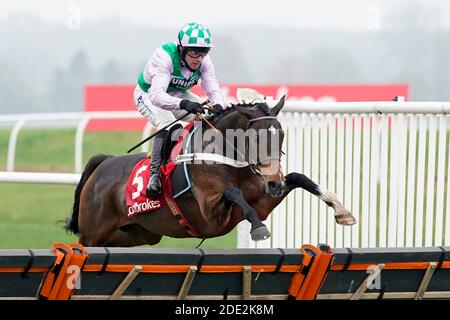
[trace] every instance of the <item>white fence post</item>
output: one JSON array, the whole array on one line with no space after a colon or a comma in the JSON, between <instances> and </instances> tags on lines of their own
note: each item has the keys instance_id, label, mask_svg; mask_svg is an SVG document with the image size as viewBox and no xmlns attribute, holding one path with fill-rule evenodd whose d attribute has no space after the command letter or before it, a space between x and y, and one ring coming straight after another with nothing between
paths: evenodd
<instances>
[{"instance_id":1,"label":"white fence post","mask_svg":"<svg viewBox=\"0 0 450 320\"><path fill-rule=\"evenodd\" d=\"M15 153L17 142L18 133L25 123L26 120L22 118L19 118L12 130L10 136L8 147L7 160L6 171L10 172L14 171Z\"/></svg>"},{"instance_id":2,"label":"white fence post","mask_svg":"<svg viewBox=\"0 0 450 320\"><path fill-rule=\"evenodd\" d=\"M87 125L89 121L89 117L84 117L80 122L78 126L76 131L75 146L75 172L78 173L82 173L83 169L83 144L84 132Z\"/></svg>"}]
</instances>

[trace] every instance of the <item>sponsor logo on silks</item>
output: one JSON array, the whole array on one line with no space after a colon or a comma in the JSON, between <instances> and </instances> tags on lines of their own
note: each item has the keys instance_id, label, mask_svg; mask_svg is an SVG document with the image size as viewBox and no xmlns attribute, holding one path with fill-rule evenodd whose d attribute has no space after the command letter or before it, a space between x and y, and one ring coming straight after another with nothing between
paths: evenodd
<instances>
[{"instance_id":1,"label":"sponsor logo on silks","mask_svg":"<svg viewBox=\"0 0 450 320\"><path fill-rule=\"evenodd\" d=\"M189 88L197 84L199 77L197 77L187 80L181 78L177 78L175 77L171 79L171 85L178 87L187 88Z\"/></svg>"},{"instance_id":2,"label":"sponsor logo on silks","mask_svg":"<svg viewBox=\"0 0 450 320\"><path fill-rule=\"evenodd\" d=\"M139 203L135 203L131 206L128 209L128 214L131 215L138 213L144 212L150 209L154 209L162 207L161 206L160 201L156 200L151 200L147 199L146 202Z\"/></svg>"}]
</instances>

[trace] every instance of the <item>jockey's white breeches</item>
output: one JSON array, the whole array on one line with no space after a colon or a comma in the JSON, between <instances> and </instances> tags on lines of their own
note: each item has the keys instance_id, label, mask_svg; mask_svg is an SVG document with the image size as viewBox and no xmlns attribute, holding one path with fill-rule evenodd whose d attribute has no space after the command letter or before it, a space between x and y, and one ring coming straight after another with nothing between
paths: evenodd
<instances>
[{"instance_id":1,"label":"jockey's white breeches","mask_svg":"<svg viewBox=\"0 0 450 320\"><path fill-rule=\"evenodd\" d=\"M158 130L171 123L177 118L181 117L188 111L182 110L166 110L158 107L152 104L149 98L148 93L144 92L139 86L136 86L134 93L134 102L138 110L145 118L149 120L151 124L157 128ZM179 96L182 99L186 99L197 102L201 103L202 102L200 97L187 91ZM195 115L191 114L183 119L183 122L189 122L195 120Z\"/></svg>"}]
</instances>

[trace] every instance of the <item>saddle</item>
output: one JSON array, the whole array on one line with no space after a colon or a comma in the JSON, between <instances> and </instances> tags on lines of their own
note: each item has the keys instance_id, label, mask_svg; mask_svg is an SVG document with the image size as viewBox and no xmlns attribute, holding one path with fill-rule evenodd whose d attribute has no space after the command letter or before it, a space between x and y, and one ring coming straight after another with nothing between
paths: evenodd
<instances>
[{"instance_id":1,"label":"saddle","mask_svg":"<svg viewBox=\"0 0 450 320\"><path fill-rule=\"evenodd\" d=\"M164 140L162 150L161 152L162 162L163 165L167 163L169 160L171 152L175 146L179 141L180 137L183 133L184 128L183 128L181 124L176 124L170 128Z\"/></svg>"},{"instance_id":2,"label":"saddle","mask_svg":"<svg viewBox=\"0 0 450 320\"><path fill-rule=\"evenodd\" d=\"M185 139L193 128L193 124L188 124L185 128L180 124L176 124L170 128L168 133L165 138L163 145L161 154L162 158L162 164L163 166L175 160L176 156L182 153L183 145ZM182 194L190 189L191 184L186 170L184 164L176 165L171 175L171 179L172 193L174 196L174 198L178 198Z\"/></svg>"},{"instance_id":3,"label":"saddle","mask_svg":"<svg viewBox=\"0 0 450 320\"><path fill-rule=\"evenodd\" d=\"M148 213L154 210L159 209L167 205L182 194L189 190L191 186L190 180L184 163L176 164L174 160L178 154L182 154L184 141L194 127L193 121L184 128L180 125L173 126L169 131L165 139L162 150L162 164L160 168L161 173L162 193L158 198L154 199L147 198L145 188L150 178L150 174L149 169L151 160L148 156L140 160L133 169L128 179L126 187L126 204L129 217L139 214Z\"/></svg>"}]
</instances>

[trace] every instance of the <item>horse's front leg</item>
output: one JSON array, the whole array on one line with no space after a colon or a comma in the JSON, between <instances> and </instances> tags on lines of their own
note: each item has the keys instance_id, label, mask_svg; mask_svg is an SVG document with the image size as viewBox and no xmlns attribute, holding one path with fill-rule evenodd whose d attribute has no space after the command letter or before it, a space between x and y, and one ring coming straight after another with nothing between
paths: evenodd
<instances>
[{"instance_id":1,"label":"horse's front leg","mask_svg":"<svg viewBox=\"0 0 450 320\"><path fill-rule=\"evenodd\" d=\"M243 212L244 218L251 223L251 230L250 234L253 241L257 241L264 240L270 237L270 233L266 226L264 225L258 217L255 209L250 206L244 198L241 190L235 187L229 187L223 194L225 201L229 201L230 203L239 205Z\"/></svg>"},{"instance_id":2,"label":"horse's front leg","mask_svg":"<svg viewBox=\"0 0 450 320\"><path fill-rule=\"evenodd\" d=\"M287 193L294 189L299 187L306 190L311 193L317 196L329 206L335 210L335 219L338 224L345 225L352 225L356 223L356 219L349 210L345 208L334 193L330 191L325 189L314 182L307 177L303 174L293 172L285 176L286 186L286 193Z\"/></svg>"}]
</instances>

